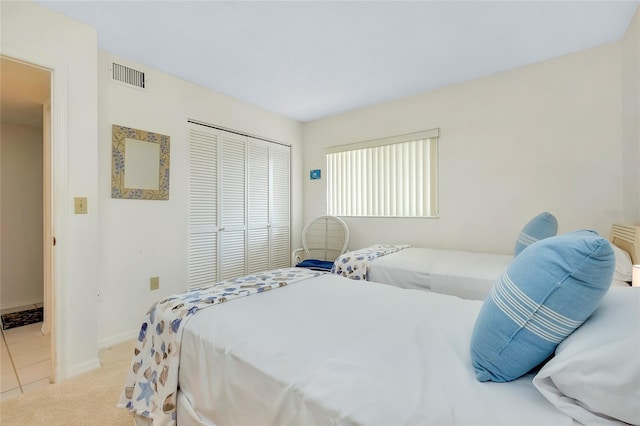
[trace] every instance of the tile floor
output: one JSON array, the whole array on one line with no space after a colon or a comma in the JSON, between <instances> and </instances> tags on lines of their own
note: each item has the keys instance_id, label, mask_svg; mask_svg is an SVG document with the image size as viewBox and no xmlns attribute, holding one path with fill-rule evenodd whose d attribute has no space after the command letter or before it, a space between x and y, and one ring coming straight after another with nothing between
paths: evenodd
<instances>
[{"instance_id":1,"label":"tile floor","mask_svg":"<svg viewBox=\"0 0 640 426\"><path fill-rule=\"evenodd\" d=\"M0 367L0 401L17 396L32 389L49 385L49 378L51 365L50 356L50 336L41 334L42 322L19 327L2 330L2 339L0 339L1 350ZM39 304L0 311L3 314L43 306Z\"/></svg>"}]
</instances>

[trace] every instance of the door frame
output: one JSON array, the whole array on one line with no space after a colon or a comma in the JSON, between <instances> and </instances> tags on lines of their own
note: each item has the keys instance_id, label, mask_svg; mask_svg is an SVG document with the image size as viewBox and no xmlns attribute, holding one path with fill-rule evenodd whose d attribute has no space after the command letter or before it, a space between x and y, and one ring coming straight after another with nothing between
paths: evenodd
<instances>
[{"instance_id":1,"label":"door frame","mask_svg":"<svg viewBox=\"0 0 640 426\"><path fill-rule=\"evenodd\" d=\"M51 115L51 94L49 99L43 106L43 225L43 295L44 313L42 333L50 336L50 384L55 382L56 361L55 340L55 306L53 298L54 292L54 255L55 237L53 232L51 204L52 200L51 179L52 174Z\"/></svg>"},{"instance_id":2,"label":"door frame","mask_svg":"<svg viewBox=\"0 0 640 426\"><path fill-rule=\"evenodd\" d=\"M68 195L68 172L67 113L68 107L67 88L68 72L66 64L46 51L34 51L13 46L3 46L2 57L19 61L31 66L47 69L51 74L49 114L49 142L47 147L43 129L43 161L49 166L48 177L45 163L43 166L43 180L49 184L45 185L44 192L49 192L49 204L42 209L48 211L43 219L43 234L51 236L44 248L43 262L50 267L43 272L48 275L44 280L49 290L45 296L45 315L49 314L44 327L49 328L51 339L51 367L50 382L57 382L67 377L66 366L64 362L67 348L65 344L66 331L64 306L69 306L67 290L65 286L67 271L67 246L65 241L68 234L68 207L64 201ZM54 235L56 239L55 248L53 244Z\"/></svg>"}]
</instances>

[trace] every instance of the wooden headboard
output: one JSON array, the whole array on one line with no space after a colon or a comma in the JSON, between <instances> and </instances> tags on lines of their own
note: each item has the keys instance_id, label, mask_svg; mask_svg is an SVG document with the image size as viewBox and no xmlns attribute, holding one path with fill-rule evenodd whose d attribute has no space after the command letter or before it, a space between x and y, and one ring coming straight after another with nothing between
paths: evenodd
<instances>
[{"instance_id":1,"label":"wooden headboard","mask_svg":"<svg viewBox=\"0 0 640 426\"><path fill-rule=\"evenodd\" d=\"M613 224L611 229L610 240L613 244L628 252L634 265L640 263L640 225L633 225Z\"/></svg>"}]
</instances>

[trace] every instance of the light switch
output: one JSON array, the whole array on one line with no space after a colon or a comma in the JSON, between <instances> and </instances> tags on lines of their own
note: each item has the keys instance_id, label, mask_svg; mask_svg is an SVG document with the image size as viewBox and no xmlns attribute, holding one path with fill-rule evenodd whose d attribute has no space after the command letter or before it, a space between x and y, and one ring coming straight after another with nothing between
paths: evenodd
<instances>
[{"instance_id":1,"label":"light switch","mask_svg":"<svg viewBox=\"0 0 640 426\"><path fill-rule=\"evenodd\" d=\"M88 210L87 205L87 198L85 197L75 197L74 200L75 214L87 214Z\"/></svg>"}]
</instances>

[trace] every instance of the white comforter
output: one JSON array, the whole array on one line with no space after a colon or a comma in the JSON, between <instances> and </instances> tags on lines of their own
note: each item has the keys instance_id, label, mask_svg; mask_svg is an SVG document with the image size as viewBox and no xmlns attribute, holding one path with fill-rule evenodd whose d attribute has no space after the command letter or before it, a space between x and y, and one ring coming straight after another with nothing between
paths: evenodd
<instances>
[{"instance_id":1,"label":"white comforter","mask_svg":"<svg viewBox=\"0 0 640 426\"><path fill-rule=\"evenodd\" d=\"M404 290L386 285L350 280L333 275L324 275L271 291L236 300L204 310L193 316L184 329L179 372L178 424L261 425L432 425L458 424L479 425L572 425L573 421L553 407L532 385L532 374L510 383L479 383L475 379L469 356L469 343L474 321L482 303L422 291Z\"/></svg>"},{"instance_id":2,"label":"white comforter","mask_svg":"<svg viewBox=\"0 0 640 426\"><path fill-rule=\"evenodd\" d=\"M479 300L484 300L496 280L514 258L509 255L504 255L424 248L409 248L374 259L369 266L368 280L388 284L403 288L429 290L438 293L453 295L466 299Z\"/></svg>"}]
</instances>

